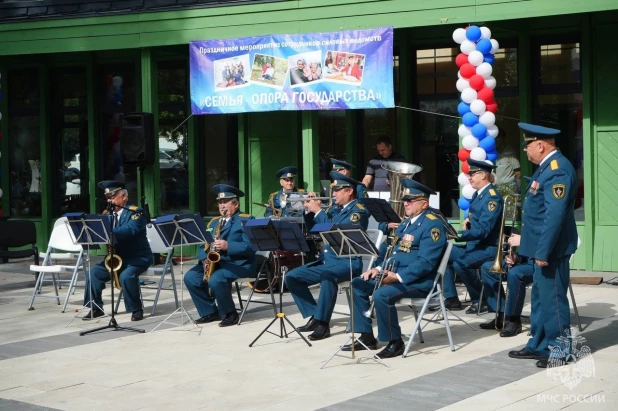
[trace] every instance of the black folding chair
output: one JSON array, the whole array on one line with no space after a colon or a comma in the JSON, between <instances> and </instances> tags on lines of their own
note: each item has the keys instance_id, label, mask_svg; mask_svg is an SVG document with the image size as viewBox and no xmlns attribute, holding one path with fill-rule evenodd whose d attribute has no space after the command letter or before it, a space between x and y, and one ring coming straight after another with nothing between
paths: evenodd
<instances>
[{"instance_id":1,"label":"black folding chair","mask_svg":"<svg viewBox=\"0 0 618 411\"><path fill-rule=\"evenodd\" d=\"M14 220L8 220L6 221L0 221L0 258L3 263L7 263L12 259L19 259L23 258L34 257L34 263L39 266L39 252L36 243L36 228L34 222L30 221ZM28 248L24 247L31 246Z\"/></svg>"}]
</instances>

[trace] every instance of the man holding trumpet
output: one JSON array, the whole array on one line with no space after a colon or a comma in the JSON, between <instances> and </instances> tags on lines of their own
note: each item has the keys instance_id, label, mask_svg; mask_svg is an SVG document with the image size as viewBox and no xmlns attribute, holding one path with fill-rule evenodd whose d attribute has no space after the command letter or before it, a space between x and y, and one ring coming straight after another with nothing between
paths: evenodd
<instances>
[{"instance_id":1,"label":"man holding trumpet","mask_svg":"<svg viewBox=\"0 0 618 411\"><path fill-rule=\"evenodd\" d=\"M395 303L402 298L424 298L431 291L436 272L445 249L447 239L442 221L429 211L429 197L434 191L411 179L402 179L401 184L404 189L404 193L401 199L404 203L406 219L400 224L395 233L397 241L392 250L392 257L385 261L388 247L384 242L381 247L379 256L372 268L353 280L354 300L354 331L361 334L359 342L342 347L342 351L365 350L363 344L370 349L377 348L377 341L373 335L369 296L373 295L378 328L378 341L388 342L386 347L376 355L380 358L390 358L401 355L404 349ZM382 286L376 287L377 276L382 268L383 273Z\"/></svg>"}]
</instances>

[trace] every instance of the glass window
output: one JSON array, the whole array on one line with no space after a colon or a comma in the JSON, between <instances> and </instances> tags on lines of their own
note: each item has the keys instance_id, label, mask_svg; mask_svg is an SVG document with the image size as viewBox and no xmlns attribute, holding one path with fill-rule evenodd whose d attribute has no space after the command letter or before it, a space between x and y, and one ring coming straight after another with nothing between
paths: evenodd
<instances>
[{"instance_id":1,"label":"glass window","mask_svg":"<svg viewBox=\"0 0 618 411\"><path fill-rule=\"evenodd\" d=\"M124 181L129 195L129 202L139 205L137 178L137 165L123 165L120 150L120 117L126 113L136 112L136 79L134 63L119 63L117 64L99 65L96 82L97 88L98 117L101 164L102 168L101 172L102 180L111 180Z\"/></svg>"},{"instance_id":2,"label":"glass window","mask_svg":"<svg viewBox=\"0 0 618 411\"><path fill-rule=\"evenodd\" d=\"M52 115L50 119L52 134L52 169L58 171L54 176L54 216L60 216L67 212L89 210L88 136L87 111L87 84L85 68L60 68L51 71L50 77L51 93L51 107Z\"/></svg>"},{"instance_id":3,"label":"glass window","mask_svg":"<svg viewBox=\"0 0 618 411\"><path fill-rule=\"evenodd\" d=\"M40 129L40 98L39 75L38 69L16 69L8 71L8 117L10 185L10 217L41 217L41 197L43 189L40 182L41 172Z\"/></svg>"},{"instance_id":4,"label":"glass window","mask_svg":"<svg viewBox=\"0 0 618 411\"><path fill-rule=\"evenodd\" d=\"M580 44L574 41L561 44L546 44L542 41L537 50L538 58L534 91L535 97L534 120L537 124L562 130L555 142L561 152L568 158L575 168L578 178L577 196L575 206L575 216L577 221L584 221L585 217L584 211L583 124L583 106L582 101L581 78Z\"/></svg>"},{"instance_id":5,"label":"glass window","mask_svg":"<svg viewBox=\"0 0 618 411\"><path fill-rule=\"evenodd\" d=\"M345 111L341 110L335 110L331 111L318 111L319 140L320 160L320 180L327 181L330 185L330 172L332 168L331 158L346 160L346 124Z\"/></svg>"},{"instance_id":6,"label":"glass window","mask_svg":"<svg viewBox=\"0 0 618 411\"><path fill-rule=\"evenodd\" d=\"M178 127L185 119L187 115L187 106L185 97L187 92L186 61L174 61L172 62L159 62L157 66L159 130L159 155L161 206L162 214L189 212L188 152L187 122Z\"/></svg>"},{"instance_id":7,"label":"glass window","mask_svg":"<svg viewBox=\"0 0 618 411\"><path fill-rule=\"evenodd\" d=\"M238 188L239 180L239 161L238 130L238 114L223 114L218 115L199 116L198 121L198 128L203 131L198 134L203 147L201 151L205 154L198 156L201 166L198 191L201 195L201 204L200 211L202 215L214 216L219 215L216 197L211 188L216 184L228 184Z\"/></svg>"}]
</instances>

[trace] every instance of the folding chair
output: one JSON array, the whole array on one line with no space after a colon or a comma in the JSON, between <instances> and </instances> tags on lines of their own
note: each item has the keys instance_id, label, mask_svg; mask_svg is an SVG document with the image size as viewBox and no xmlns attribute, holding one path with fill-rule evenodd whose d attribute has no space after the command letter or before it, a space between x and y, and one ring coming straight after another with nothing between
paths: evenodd
<instances>
[{"instance_id":1,"label":"folding chair","mask_svg":"<svg viewBox=\"0 0 618 411\"><path fill-rule=\"evenodd\" d=\"M445 272L453 245L449 242L442 258L435 277L432 288L426 298L404 298L399 300L396 305L405 305L412 309L415 319L415 326L408 340L403 356L405 358L409 351L415 335L418 331L420 343L424 343L421 324L423 320L428 322L441 323L440 321L434 319L440 314L442 314L445 328L446 328L451 351L455 351L455 347L453 342L448 315L448 311L445 306L444 302L445 300L442 291L442 278ZM423 318L429 305L439 303L439 310L434 313L431 319L428 320ZM418 312L418 307L421 307L420 312Z\"/></svg>"},{"instance_id":2,"label":"folding chair","mask_svg":"<svg viewBox=\"0 0 618 411\"><path fill-rule=\"evenodd\" d=\"M33 257L35 265L39 265L39 251L36 245L36 227L33 221L15 220L0 221L0 258L3 263L8 263L10 259L19 259ZM31 246L30 248L14 250L10 248L21 248L26 246Z\"/></svg>"},{"instance_id":3,"label":"folding chair","mask_svg":"<svg viewBox=\"0 0 618 411\"><path fill-rule=\"evenodd\" d=\"M571 300L578 325L580 332L583 331L583 327L582 327L577 305L575 299L571 281L569 279L569 289ZM577 247L576 251L578 249L581 243L581 240L579 236L578 237ZM570 256L569 265L572 261L574 254Z\"/></svg>"},{"instance_id":4,"label":"folding chair","mask_svg":"<svg viewBox=\"0 0 618 411\"><path fill-rule=\"evenodd\" d=\"M241 313L239 318L238 325L242 323L243 318L251 302L262 304L272 305L275 316L277 315L277 309L272 284L273 284L272 275L268 267L268 263L271 253L266 251L256 251L256 257L261 256L263 260L255 277L238 278L235 282L235 285L240 307ZM255 292L255 287L251 287L251 290L249 296L246 300L243 300L241 296L239 283L248 282L253 282L257 283L257 281L265 278L270 286L268 287L271 299L271 302L265 301L253 301L253 296ZM247 303L243 307L243 301ZM279 287L283 287L282 283Z\"/></svg>"},{"instance_id":5,"label":"folding chair","mask_svg":"<svg viewBox=\"0 0 618 411\"><path fill-rule=\"evenodd\" d=\"M145 299L141 298L143 307L143 301L152 301L153 303L150 317L154 316L160 295L160 291L173 291L176 307L179 308L179 303L172 259L173 251L172 247L166 247L160 235L154 225L148 224L146 231L147 237L153 254L166 254L166 258L162 267L149 267L145 274L150 275L160 275L157 287L150 287L146 284L140 286L140 297L142 297L142 288L147 289L156 289L156 293L154 299ZM122 289L116 302L115 310L116 314L123 296ZM165 277L169 271L171 283L168 287L164 287Z\"/></svg>"},{"instance_id":6,"label":"folding chair","mask_svg":"<svg viewBox=\"0 0 618 411\"><path fill-rule=\"evenodd\" d=\"M84 270L83 263L84 250L82 246L78 244L74 244L67 225L66 226L67 217L61 217L55 223L49 241L47 251L41 254L43 261L43 265L30 265L30 270L38 274L38 276L28 308L29 310L33 309L34 300L37 296L47 298L53 298L57 300L57 304L60 305L60 299L59 292L60 284L65 283L69 284L63 307L61 312L65 312L69 297L74 288L74 285L77 280L79 269ZM45 282L52 282L55 290L55 295L40 295ZM75 265L67 265L55 264L59 260L75 260ZM64 280L60 279L60 273L72 272L72 277L68 280ZM45 279L47 274L51 274L51 279Z\"/></svg>"}]
</instances>

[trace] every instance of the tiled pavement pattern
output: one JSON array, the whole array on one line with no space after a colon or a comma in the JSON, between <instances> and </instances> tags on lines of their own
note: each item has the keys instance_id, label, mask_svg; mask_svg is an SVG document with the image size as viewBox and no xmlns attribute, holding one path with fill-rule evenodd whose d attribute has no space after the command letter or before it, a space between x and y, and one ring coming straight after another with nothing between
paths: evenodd
<instances>
[{"instance_id":1,"label":"tiled pavement pattern","mask_svg":"<svg viewBox=\"0 0 618 411\"><path fill-rule=\"evenodd\" d=\"M106 324L106 319L94 323L77 320L66 326L80 306L82 288L73 296L67 313L61 314L51 299L36 300L35 311L26 311L33 283L21 265L0 265L0 410L150 410L237 409L300 410L321 408L339 410L399 409L432 410L444 408L478 409L614 409L618 399L618 364L616 304L618 300L618 288L609 286L575 286L576 297L586 329L583 334L593 353L597 373L570 390L534 366L534 361L512 360L506 356L508 350L521 347L527 339L525 333L510 339L499 338L495 332L471 330L461 323L452 326L457 352L450 352L444 330L430 325L425 333L426 344L416 344L409 358L388 360L390 368L368 361L357 364L349 358L335 358L321 371L321 366L347 337L343 332L348 317L335 315L332 337L308 347L296 336L282 340L267 333L251 348L247 347L274 315L268 306L254 306L241 326L222 329L213 324L202 326L199 333L189 326L177 327L173 319L161 332L141 334L111 331L80 337L77 332ZM117 316L120 323L150 330L175 309L170 296L163 296L155 317L131 324L128 313ZM305 323L286 293L284 310L297 326ZM409 314L402 310L404 330L410 330L414 324ZM337 310L346 312L345 297L340 295ZM475 325L488 317L464 316ZM594 395L605 402L589 403L584 395ZM195 311L185 291L186 308L195 316ZM551 404L542 398L559 399ZM279 332L274 324L270 330Z\"/></svg>"}]
</instances>

